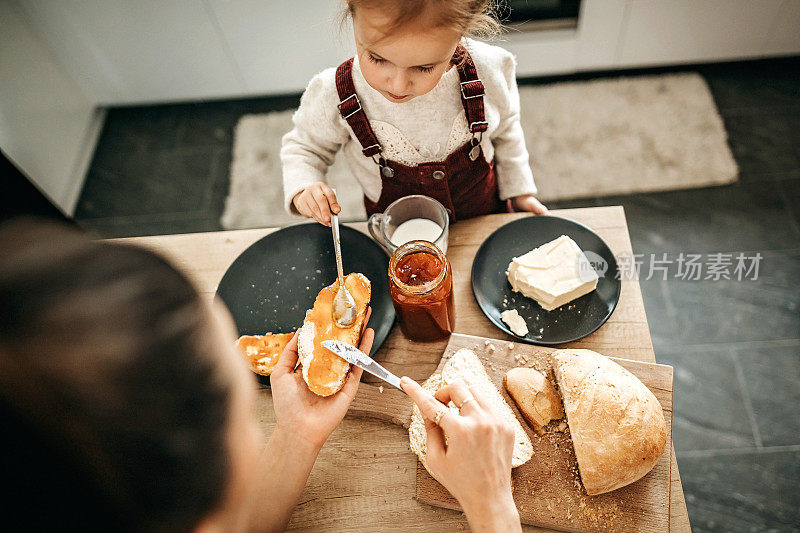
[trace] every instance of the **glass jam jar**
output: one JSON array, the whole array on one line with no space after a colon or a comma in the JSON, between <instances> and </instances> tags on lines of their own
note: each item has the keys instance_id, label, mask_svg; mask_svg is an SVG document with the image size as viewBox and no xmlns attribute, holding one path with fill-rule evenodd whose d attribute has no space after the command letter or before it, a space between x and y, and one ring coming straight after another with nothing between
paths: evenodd
<instances>
[{"instance_id":1,"label":"glass jam jar","mask_svg":"<svg viewBox=\"0 0 800 533\"><path fill-rule=\"evenodd\" d=\"M390 294L400 321L401 329L408 338L415 341L432 341L448 337L454 330L455 322L452 271L451 266L446 257L435 245L427 241L415 240L406 243L395 250L391 257L388 271L390 283Z\"/></svg>"}]
</instances>

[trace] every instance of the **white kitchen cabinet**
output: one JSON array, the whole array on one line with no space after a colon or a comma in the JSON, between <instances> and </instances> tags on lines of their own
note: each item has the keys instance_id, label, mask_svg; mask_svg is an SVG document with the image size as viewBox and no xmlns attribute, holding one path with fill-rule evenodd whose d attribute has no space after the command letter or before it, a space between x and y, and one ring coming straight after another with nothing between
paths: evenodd
<instances>
[{"instance_id":1,"label":"white kitchen cabinet","mask_svg":"<svg viewBox=\"0 0 800 533\"><path fill-rule=\"evenodd\" d=\"M28 25L14 5L0 0L0 146L13 162L32 178L40 190L66 213L72 213L102 124L103 114L53 55L50 49ZM0 176L0 194L5 186Z\"/></svg>"},{"instance_id":2,"label":"white kitchen cabinet","mask_svg":"<svg viewBox=\"0 0 800 533\"><path fill-rule=\"evenodd\" d=\"M234 60L242 72L247 91L251 93L280 93L295 92L304 88L313 75L328 67L334 66L354 52L352 31L348 23L340 28L338 15L343 2L324 0L295 0L291 2L254 0L207 0L225 40L229 46Z\"/></svg>"},{"instance_id":3,"label":"white kitchen cabinet","mask_svg":"<svg viewBox=\"0 0 800 533\"><path fill-rule=\"evenodd\" d=\"M339 28L338 16L342 1L338 0L11 0L16 3L31 25L52 48L52 52L98 105L172 101L300 92L315 73L337 63L353 52L351 28ZM577 29L523 33L511 31L499 42L517 55L520 77L581 71L745 58L776 54L800 53L800 0L583 0Z\"/></svg>"},{"instance_id":4,"label":"white kitchen cabinet","mask_svg":"<svg viewBox=\"0 0 800 533\"><path fill-rule=\"evenodd\" d=\"M800 40L800 0L785 0L778 11L775 24L767 38L767 41L763 50L764 55L783 54L795 54L800 53L800 45L798 44Z\"/></svg>"},{"instance_id":5,"label":"white kitchen cabinet","mask_svg":"<svg viewBox=\"0 0 800 533\"><path fill-rule=\"evenodd\" d=\"M628 0L582 0L578 28L547 31L519 32L512 30L505 34L499 44L514 53L518 60L517 72L518 76L530 76L569 73L583 70L615 68L620 38L624 24Z\"/></svg>"},{"instance_id":6,"label":"white kitchen cabinet","mask_svg":"<svg viewBox=\"0 0 800 533\"><path fill-rule=\"evenodd\" d=\"M618 66L633 66L699 62L727 59L757 57L765 54L765 46L776 23L779 10L783 4L798 4L796 0L629 0L629 8L621 42ZM795 35L795 50L800 52L798 39Z\"/></svg>"},{"instance_id":7,"label":"white kitchen cabinet","mask_svg":"<svg viewBox=\"0 0 800 533\"><path fill-rule=\"evenodd\" d=\"M17 0L17 4L32 24L51 45L54 53L99 105L142 102L175 101L228 96L246 93L245 85L208 6L204 0L42 0Z\"/></svg>"}]
</instances>

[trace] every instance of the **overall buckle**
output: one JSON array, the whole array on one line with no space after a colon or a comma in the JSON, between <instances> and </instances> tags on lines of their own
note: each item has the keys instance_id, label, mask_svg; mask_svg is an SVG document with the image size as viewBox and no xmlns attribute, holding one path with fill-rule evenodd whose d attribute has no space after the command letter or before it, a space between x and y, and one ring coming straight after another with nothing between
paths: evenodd
<instances>
[{"instance_id":1,"label":"overall buckle","mask_svg":"<svg viewBox=\"0 0 800 533\"><path fill-rule=\"evenodd\" d=\"M470 123L469 127L470 131L470 132L474 134L476 132L476 128L476 127L485 126L477 131L481 132L485 131L488 127L488 122L486 121L477 121Z\"/></svg>"},{"instance_id":2,"label":"overall buckle","mask_svg":"<svg viewBox=\"0 0 800 533\"><path fill-rule=\"evenodd\" d=\"M469 99L481 97L485 94L484 85L480 79L473 80L465 81L460 83L461 94L463 99ZM469 84L476 84L474 85L467 85Z\"/></svg>"},{"instance_id":3,"label":"overall buckle","mask_svg":"<svg viewBox=\"0 0 800 533\"><path fill-rule=\"evenodd\" d=\"M390 178L394 177L395 172L387 163L381 152L377 152L379 153L371 156L373 160L379 167L381 176L386 178ZM381 146L379 145L372 145L375 146Z\"/></svg>"},{"instance_id":4,"label":"overall buckle","mask_svg":"<svg viewBox=\"0 0 800 533\"><path fill-rule=\"evenodd\" d=\"M355 114L362 110L362 107L359 99L356 93L352 94L340 102L337 106L342 116L346 120ZM345 114L346 111L342 111L342 107L351 99L355 99L356 105L357 103L357 108L351 112L346 115Z\"/></svg>"},{"instance_id":5,"label":"overall buckle","mask_svg":"<svg viewBox=\"0 0 800 533\"><path fill-rule=\"evenodd\" d=\"M372 157L375 161L375 154L382 154L382 146L378 143L362 148L362 153L368 157Z\"/></svg>"}]
</instances>

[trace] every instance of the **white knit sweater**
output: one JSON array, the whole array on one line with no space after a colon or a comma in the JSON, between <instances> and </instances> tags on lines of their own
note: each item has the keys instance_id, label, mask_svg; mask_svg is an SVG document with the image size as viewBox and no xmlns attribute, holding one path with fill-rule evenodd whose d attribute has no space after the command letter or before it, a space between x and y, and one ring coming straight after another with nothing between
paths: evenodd
<instances>
[{"instance_id":1,"label":"white knit sweater","mask_svg":"<svg viewBox=\"0 0 800 533\"><path fill-rule=\"evenodd\" d=\"M403 103L390 102L367 83L363 76L356 55L352 72L355 88L372 128L383 147L384 158L412 166L427 162L441 161L471 138L460 96L458 69L450 68L430 92ZM339 97L335 85L335 68L329 68L313 77L303 95L300 106L293 118L294 128L283 137L281 153L285 206L290 213L297 213L291 201L296 194L312 183L325 180L327 169L333 162L337 152L342 150L352 172L371 201L378 201L381 191L379 168L372 159L362 155L362 148L338 110ZM472 57L478 74L485 87L484 103L488 130L483 134L482 147L487 161L495 160L500 199L526 194L535 194L537 190L534 183L519 117L520 105L515 75L515 60L511 53L499 47L464 38L463 43Z\"/></svg>"}]
</instances>

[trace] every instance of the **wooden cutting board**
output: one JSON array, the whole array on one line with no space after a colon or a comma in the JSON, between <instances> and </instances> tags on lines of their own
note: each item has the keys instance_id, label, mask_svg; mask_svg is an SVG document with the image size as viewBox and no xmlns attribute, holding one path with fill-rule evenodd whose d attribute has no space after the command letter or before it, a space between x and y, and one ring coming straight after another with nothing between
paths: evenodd
<instances>
[{"instance_id":1,"label":"wooden cutting board","mask_svg":"<svg viewBox=\"0 0 800 533\"><path fill-rule=\"evenodd\" d=\"M588 496L581 484L574 453L568 432L549 431L540 437L526 423L502 385L503 377L510 368L525 366L546 372L551 369L549 355L556 349L458 334L452 334L436 373L440 372L447 359L460 348L469 348L477 354L495 385L512 408L531 438L535 454L530 461L512 471L513 493L523 523L566 531L589 532L669 531L671 446L667 445L662 456L651 472L637 482L606 494ZM362 384L350 410L351 415L382 419L408 427L411 412L410 401L402 392L387 385L381 391L378 387ZM611 358L636 376L655 394L662 406L667 424L667 443L671 443L672 409L672 367L623 359ZM442 485L436 482L418 460L417 466L415 498L423 503L459 510L459 504Z\"/></svg>"}]
</instances>

